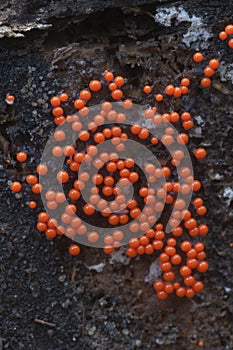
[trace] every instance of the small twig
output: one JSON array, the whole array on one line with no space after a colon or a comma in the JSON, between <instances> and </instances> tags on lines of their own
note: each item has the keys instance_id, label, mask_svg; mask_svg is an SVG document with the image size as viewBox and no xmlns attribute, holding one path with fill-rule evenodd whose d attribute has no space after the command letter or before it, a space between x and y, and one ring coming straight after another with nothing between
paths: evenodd
<instances>
[{"instance_id":1,"label":"small twig","mask_svg":"<svg viewBox=\"0 0 233 350\"><path fill-rule=\"evenodd\" d=\"M43 320L37 319L33 320L37 323L51 327L55 327L56 325L53 323L48 322Z\"/></svg>"},{"instance_id":2,"label":"small twig","mask_svg":"<svg viewBox=\"0 0 233 350\"><path fill-rule=\"evenodd\" d=\"M214 82L213 81L212 86L221 93L225 95L233 95L231 91L226 87L223 84Z\"/></svg>"},{"instance_id":3,"label":"small twig","mask_svg":"<svg viewBox=\"0 0 233 350\"><path fill-rule=\"evenodd\" d=\"M76 282L75 281L77 270L75 265L73 265L71 279L72 283Z\"/></svg>"},{"instance_id":4,"label":"small twig","mask_svg":"<svg viewBox=\"0 0 233 350\"><path fill-rule=\"evenodd\" d=\"M82 336L86 335L85 334L85 326L86 316L86 312L85 307L83 307L82 320Z\"/></svg>"}]
</instances>

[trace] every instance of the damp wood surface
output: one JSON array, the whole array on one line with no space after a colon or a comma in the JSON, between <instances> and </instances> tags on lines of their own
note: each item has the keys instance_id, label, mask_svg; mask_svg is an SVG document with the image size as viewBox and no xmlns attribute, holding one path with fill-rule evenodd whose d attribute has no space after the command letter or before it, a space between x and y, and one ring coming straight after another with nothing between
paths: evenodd
<instances>
[{"instance_id":1,"label":"damp wood surface","mask_svg":"<svg viewBox=\"0 0 233 350\"><path fill-rule=\"evenodd\" d=\"M116 350L147 349L192 350L199 349L198 342L204 341L203 349L214 350L233 350L232 322L233 316L233 250L229 245L233 240L233 168L232 164L233 122L232 88L233 80L233 55L230 49L218 39L218 34L233 18L232 1L194 1L109 1L47 1L8 1L0 3L0 69L1 73L0 96L0 184L1 188L0 239L0 349L64 350L79 349ZM202 144L207 150L207 159L194 162L195 176L202 181L203 187L202 191L208 211L207 220L210 230L205 239L206 249L210 270L201 277L205 285L204 291L192 300L170 297L163 302L156 299L152 284L144 281L156 256L144 256L136 260L125 259L121 252L109 257L99 250L85 247L76 259L69 256L65 239L50 242L35 230L36 212L29 209L24 198L17 198L9 191L8 180L23 180L39 161L46 142L53 129L49 98L66 90L72 101L91 78L99 78L106 68L126 77L125 95L140 104L152 105L155 98L145 96L142 85L150 84L156 92L162 91L169 82L177 84L184 75L192 80L190 94L181 99L165 102L164 111L182 109L190 111L197 127L192 131L192 146ZM212 87L204 90L199 87L203 69L197 70L191 59L196 49L201 50L207 60L216 57L221 59L225 66L216 74ZM21 165L15 161L15 154L23 148L27 151L31 161ZM7 92L15 94L16 101L13 107L6 107L4 100ZM156 13L165 13L166 20L154 17ZM183 21L181 14L188 17ZM27 191L26 200L31 197Z\"/></svg>"}]
</instances>

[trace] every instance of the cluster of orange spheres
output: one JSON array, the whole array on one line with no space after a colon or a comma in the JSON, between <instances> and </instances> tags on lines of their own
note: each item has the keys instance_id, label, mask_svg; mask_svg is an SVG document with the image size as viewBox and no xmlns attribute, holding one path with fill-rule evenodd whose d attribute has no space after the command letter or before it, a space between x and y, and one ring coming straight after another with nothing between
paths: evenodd
<instances>
[{"instance_id":1,"label":"cluster of orange spheres","mask_svg":"<svg viewBox=\"0 0 233 350\"><path fill-rule=\"evenodd\" d=\"M133 137L140 142L148 142L156 148L159 143L166 147L176 141L178 145L186 145L190 141L187 131L194 126L190 112L179 113L174 111L160 115L156 113L156 107L144 109L144 119L150 119L155 126L164 125L164 133L160 139L150 134L149 130L137 124L133 124L125 131L123 124L126 120L126 113L114 111L112 102L106 101L102 102L101 109L88 124L88 131L83 126L83 120L89 113L88 102L93 94L101 90L104 83L116 85L116 90L111 86L110 93L113 100L112 92L118 90L123 86L124 77L114 77L113 72L105 71L103 81L92 80L89 85L89 89L81 90L80 95L73 103L77 113L65 116L63 104L69 100L66 93L51 98L52 112L57 127L53 135L55 144L50 152L53 158L65 157L64 167L56 171L56 181L61 184L70 184L67 192L58 192L51 188L47 190L45 195L47 210L38 213L37 231L45 232L45 236L50 239L64 235L72 239L85 235L87 244L102 241L105 253L110 254L120 247L124 238L124 234L120 227L129 223L130 236L126 253L131 258L144 254L150 255L158 251L161 262L160 266L163 276L163 280L156 281L154 285L158 297L162 299L175 290L177 295L191 297L197 292L202 290L203 284L193 276L194 271L203 272L208 269L208 264L205 260L204 244L197 241L193 246L187 238L207 235L208 229L207 225L195 219L194 215L202 217L206 212L206 208L201 197L196 195L192 203L193 210L186 210L185 196L192 192L198 192L201 187L200 181L194 179L188 166L180 168L181 182L169 180L173 168L179 165L185 157L184 152L178 147L173 153L169 164L159 168L151 163L145 164L143 172L147 174L150 184L158 181L161 177L165 177L165 183L154 190L141 182L140 174L133 158L121 158L121 152L125 150L125 141ZM39 181L39 176L45 176L50 170L48 165L41 163L36 168L36 174L28 174L25 179L35 196L40 194L43 189L42 185ZM98 220L106 220L112 233L101 236L97 230L89 232L85 221L82 216L90 218L97 215ZM174 208L168 223L172 229L170 237L165 234L164 225L157 221L164 206L163 200L168 207ZM75 146L66 141L66 134L62 127L66 122L76 134L78 141ZM137 185L137 198L127 199L122 190L129 185ZM110 139L113 147L113 151L98 152L98 145ZM92 177L87 171L80 170L82 163L91 163L97 171ZM81 192L91 181L90 192L88 202L82 203ZM205 148L196 148L193 153L195 158L202 159L206 156ZM47 213L55 210L64 204L59 221ZM122 102L122 110L129 111L133 106L133 102L125 98ZM78 255L81 247L77 244L70 244L69 251L71 255ZM15 158L20 162L24 162L28 159L26 152L20 151ZM12 192L19 192L23 186L18 182L12 182L11 187ZM170 123L179 126L184 129L175 136ZM37 200L28 202L29 208L36 208ZM183 282L175 282L177 274L183 278ZM84 151L79 150L79 144L87 144ZM189 80L183 80L183 84L189 85ZM185 199L177 198L179 193L183 195ZM105 127L105 121L112 122Z\"/></svg>"},{"instance_id":2,"label":"cluster of orange spheres","mask_svg":"<svg viewBox=\"0 0 233 350\"><path fill-rule=\"evenodd\" d=\"M165 95L170 96L172 96L176 98L180 98L182 95L186 95L188 92L189 91L190 79L186 78L182 78L180 85L181 86L175 86L171 84L167 85L165 88ZM155 96L155 100L158 102L162 102L164 98L163 94L159 93L158 92ZM146 93L148 96L152 91L152 90L151 86L147 85L145 85L143 89L144 93Z\"/></svg>"},{"instance_id":3,"label":"cluster of orange spheres","mask_svg":"<svg viewBox=\"0 0 233 350\"><path fill-rule=\"evenodd\" d=\"M228 41L228 45L232 50L233 48L233 24L229 24L225 27L224 31L219 32L219 36L220 40L224 41L228 39L229 39Z\"/></svg>"},{"instance_id":4,"label":"cluster of orange spheres","mask_svg":"<svg viewBox=\"0 0 233 350\"><path fill-rule=\"evenodd\" d=\"M210 86L211 84L212 83L210 78L214 76L216 72L216 71L219 67L220 63L218 59L214 58L210 60L207 66L203 69L203 74L204 72L205 77L201 79L201 86L204 88L206 88ZM193 56L193 60L198 63L202 62L204 58L202 53L200 52L195 52Z\"/></svg>"},{"instance_id":5,"label":"cluster of orange spheres","mask_svg":"<svg viewBox=\"0 0 233 350\"><path fill-rule=\"evenodd\" d=\"M87 243L102 245L106 254L111 254L125 242L124 225L128 224L127 247L126 254L132 258L142 254L151 255L157 252L161 270L160 279L154 282L154 288L159 299L164 299L173 292L178 296L191 298L203 289L203 283L199 279L200 274L208 271L208 266L203 239L208 232L208 227L205 222L206 206L200 194L201 182L193 177L192 170L186 165L179 168L186 156L181 146L189 146L188 131L195 126L189 111L171 111L161 114L157 113L158 104L169 98L181 98L189 92L191 82L189 78L182 78L179 87L169 84L164 87L164 93L155 93L155 105L144 109L144 119L150 119L155 127L163 127L163 134L160 138L153 136L147 128L135 123L126 126L127 114L134 106L133 100L124 98L125 77L117 76L109 70L105 70L100 80L91 80L87 88L81 90L73 104L76 113L66 116L65 109L70 100L67 92L51 98L52 114L57 127L53 135L54 145L51 150L51 158L56 159L61 158L65 159L62 169L56 169L55 178L58 184L64 185L65 191L58 191L51 187L45 191L45 210L38 213L37 229L50 239L64 235L77 242L81 236ZM150 162L146 163L143 169L139 169L133 157L123 157L122 153L127 148L126 141L131 139L151 147L156 155L156 147L168 147L176 142L176 148L164 164L158 167ZM44 190L38 178L45 176L52 170L49 164L39 163L34 174L29 173L24 180L30 187L34 197L28 204L31 209L37 208L40 193ZM103 90L106 98L100 105L100 109L88 123L88 127L83 126L85 118L90 116L90 104L93 97L103 96ZM206 77L201 81L203 87L210 85L208 81L202 81L211 78L219 66L219 61L213 57L203 71ZM111 233L102 235L97 230L89 231L87 221L105 222ZM76 144L71 144L63 128L66 124L77 136ZM202 146L193 150L193 158L202 159L206 157L206 151ZM229 25L219 34L221 41L233 34L233 25ZM153 189L143 180L142 172L146 175L149 183L155 183L165 177L165 182ZM69 248L70 254L74 256L80 254L80 246L74 242ZM110 141L113 149L100 152L97 147L106 141ZM10 185L12 191L16 193L22 191L22 182L16 181ZM134 187L134 196L128 200L123 190L129 186ZM25 162L29 156L22 150L16 156L17 162ZM82 169L82 164L91 164L97 172L93 175ZM81 191L88 187L90 191L88 200L84 202ZM203 56L199 51L193 55L194 62L202 62ZM119 113L113 106L114 101L120 101L122 109ZM148 95L152 93L152 87L146 84L142 90ZM59 219L50 214L61 208ZM167 224L171 228L170 233L165 233ZM172 124L180 131L175 135ZM174 179L174 171L177 171L179 180ZM187 198L192 193L192 200L190 205ZM160 215L163 210L172 215Z\"/></svg>"},{"instance_id":6,"label":"cluster of orange spheres","mask_svg":"<svg viewBox=\"0 0 233 350\"><path fill-rule=\"evenodd\" d=\"M215 74L217 69L219 68L220 62L218 59L214 58L212 59L211 59L206 67L204 67L203 72L205 76L201 80L201 86L204 88L210 87L212 82L211 79ZM226 30L219 32L219 36L220 40L224 41L228 39L228 44L229 48L233 49L233 24L228 24L225 28L225 29ZM193 60L198 63L202 62L204 58L202 53L200 52L195 52L193 56Z\"/></svg>"}]
</instances>

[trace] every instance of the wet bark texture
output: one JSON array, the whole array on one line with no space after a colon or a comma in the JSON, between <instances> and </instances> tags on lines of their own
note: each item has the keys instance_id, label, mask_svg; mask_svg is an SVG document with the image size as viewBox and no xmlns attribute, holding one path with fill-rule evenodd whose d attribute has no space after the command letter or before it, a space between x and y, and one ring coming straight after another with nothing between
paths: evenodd
<instances>
[{"instance_id":1,"label":"wet bark texture","mask_svg":"<svg viewBox=\"0 0 233 350\"><path fill-rule=\"evenodd\" d=\"M77 349L119 349L143 349L195 350L200 340L204 341L204 349L213 350L233 349L232 322L233 302L232 293L232 272L233 254L229 244L233 240L232 209L232 113L232 52L225 43L219 41L217 34L232 18L232 1L131 1L82 1L12 0L7 0L0 3L0 61L1 79L0 90L1 204L0 219L1 223L0 246L0 349L66 350ZM202 278L206 289L192 300L170 297L165 301L157 301L151 284L144 281L156 256L143 256L139 259L130 261L119 254L109 258L98 250L85 248L76 260L67 255L67 243L65 239L49 242L35 230L36 214L25 205L31 194L26 190L24 198L17 198L10 192L7 180L23 180L39 161L44 145L53 128L49 100L52 95L66 90L73 99L91 78L98 78L106 67L129 78L124 93L139 103L145 103L142 87L144 83L151 84L158 93L170 82L178 83L181 77L186 76L193 79L189 96L165 102L164 111L181 110L191 111L197 127L193 132L191 148L201 144L207 148L208 156L205 161L194 161L195 175L203 184L202 190L208 210L207 220L210 227L210 233L205 239L210 270ZM215 75L213 87L204 91L198 86L203 67L194 65L191 58L195 49L201 49L207 60L220 56L228 71L223 68ZM29 153L30 162L22 166L15 162L15 153L23 148ZM13 93L16 98L15 106L6 108L4 100L7 92ZM36 318L55 323L55 328L35 323ZM152 17L163 8L168 22ZM103 271L98 272L87 267L104 263ZM182 8L188 15L189 19L181 20ZM154 96L147 98L146 103L155 103Z\"/></svg>"}]
</instances>

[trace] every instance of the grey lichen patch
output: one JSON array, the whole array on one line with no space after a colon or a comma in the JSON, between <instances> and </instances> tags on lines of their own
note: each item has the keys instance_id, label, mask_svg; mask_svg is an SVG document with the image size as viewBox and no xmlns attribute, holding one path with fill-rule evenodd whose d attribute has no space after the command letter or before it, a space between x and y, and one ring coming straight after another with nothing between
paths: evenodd
<instances>
[{"instance_id":1,"label":"grey lichen patch","mask_svg":"<svg viewBox=\"0 0 233 350\"><path fill-rule=\"evenodd\" d=\"M183 43L188 47L194 46L192 47L196 49L202 48L200 49L205 49L209 47L209 45L208 40L213 37L213 34L207 30L204 24L196 17L195 21L192 22L191 25L186 34L183 35ZM199 41L200 43L201 41L200 46L199 45Z\"/></svg>"},{"instance_id":2,"label":"grey lichen patch","mask_svg":"<svg viewBox=\"0 0 233 350\"><path fill-rule=\"evenodd\" d=\"M195 48L199 48L199 43L201 48L208 48L208 40L214 35L206 28L207 26L203 23L203 19L194 15L190 15L182 6L177 7L175 6L171 6L169 7L162 7L158 9L154 17L155 21L166 27L171 27L174 21L174 25L178 25L183 22L187 22L190 23L190 26L185 34L183 34L182 42L188 47L192 46Z\"/></svg>"},{"instance_id":3,"label":"grey lichen patch","mask_svg":"<svg viewBox=\"0 0 233 350\"><path fill-rule=\"evenodd\" d=\"M223 196L225 199L226 197L226 202L227 206L231 206L230 205L233 200L233 189L231 187L227 187L224 189Z\"/></svg>"},{"instance_id":4,"label":"grey lichen patch","mask_svg":"<svg viewBox=\"0 0 233 350\"><path fill-rule=\"evenodd\" d=\"M227 64L226 62L222 61L219 68L220 78L222 82L231 81L232 85L233 83L233 63L231 63Z\"/></svg>"},{"instance_id":5,"label":"grey lichen patch","mask_svg":"<svg viewBox=\"0 0 233 350\"><path fill-rule=\"evenodd\" d=\"M171 7L162 7L158 9L154 17L155 21L156 22L157 22L164 26L168 27L172 26L172 20L174 20L179 23L185 21L186 21L190 22L190 18L188 13L181 7L169 6Z\"/></svg>"}]
</instances>

